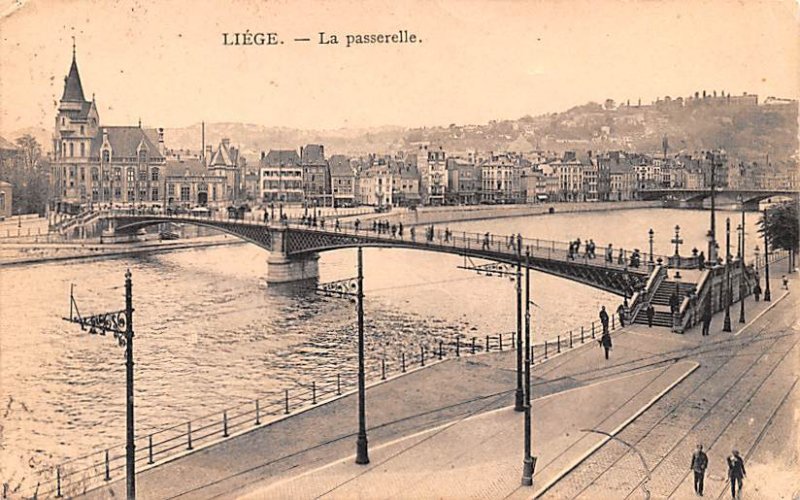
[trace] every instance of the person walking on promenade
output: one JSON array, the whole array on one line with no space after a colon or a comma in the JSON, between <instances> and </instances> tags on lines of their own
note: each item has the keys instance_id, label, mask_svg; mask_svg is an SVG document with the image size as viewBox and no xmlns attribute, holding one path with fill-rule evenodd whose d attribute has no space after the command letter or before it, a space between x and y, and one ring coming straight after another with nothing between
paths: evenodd
<instances>
[{"instance_id":1,"label":"person walking on promenade","mask_svg":"<svg viewBox=\"0 0 800 500\"><path fill-rule=\"evenodd\" d=\"M612 347L612 343L610 334L606 330L598 341L604 350L605 359L608 360L609 358L609 352Z\"/></svg>"},{"instance_id":2,"label":"person walking on promenade","mask_svg":"<svg viewBox=\"0 0 800 500\"><path fill-rule=\"evenodd\" d=\"M606 252L606 262L611 263L613 263L613 249L612 244L609 243Z\"/></svg>"},{"instance_id":3,"label":"person walking on promenade","mask_svg":"<svg viewBox=\"0 0 800 500\"><path fill-rule=\"evenodd\" d=\"M652 303L649 303L647 309L646 308L646 313L648 325L649 328L652 328L653 324L653 320L655 312L654 307Z\"/></svg>"},{"instance_id":4,"label":"person walking on promenade","mask_svg":"<svg viewBox=\"0 0 800 500\"><path fill-rule=\"evenodd\" d=\"M788 290L788 279L786 275L783 275L782 278L782 285L783 290Z\"/></svg>"},{"instance_id":5,"label":"person walking on promenade","mask_svg":"<svg viewBox=\"0 0 800 500\"><path fill-rule=\"evenodd\" d=\"M602 306L599 315L600 320L602 325L603 333L604 334L608 333L609 321L609 316L605 308L605 306Z\"/></svg>"},{"instance_id":6,"label":"person walking on promenade","mask_svg":"<svg viewBox=\"0 0 800 500\"><path fill-rule=\"evenodd\" d=\"M762 291L762 290L759 283L757 281L754 287L753 292L753 293L755 297L755 301L759 303Z\"/></svg>"},{"instance_id":7,"label":"person walking on promenade","mask_svg":"<svg viewBox=\"0 0 800 500\"><path fill-rule=\"evenodd\" d=\"M617 311L620 327L624 327L625 325L625 306L622 304L620 304L617 309Z\"/></svg>"},{"instance_id":8,"label":"person walking on promenade","mask_svg":"<svg viewBox=\"0 0 800 500\"><path fill-rule=\"evenodd\" d=\"M731 486L731 493L733 500L737 499L737 483L738 485L738 493L741 494L743 479L746 475L744 462L738 451L739 450L732 450L732 455L727 458L728 470L728 476Z\"/></svg>"},{"instance_id":9,"label":"person walking on promenade","mask_svg":"<svg viewBox=\"0 0 800 500\"><path fill-rule=\"evenodd\" d=\"M398 222L398 234L401 239L403 238L403 234L404 228L402 222Z\"/></svg>"},{"instance_id":10,"label":"person walking on promenade","mask_svg":"<svg viewBox=\"0 0 800 500\"><path fill-rule=\"evenodd\" d=\"M412 226L409 231L410 235L412 241L415 241L415 228L416 227Z\"/></svg>"},{"instance_id":11,"label":"person walking on promenade","mask_svg":"<svg viewBox=\"0 0 800 500\"><path fill-rule=\"evenodd\" d=\"M482 249L488 251L490 246L489 241L490 243L490 233L486 232L484 236L483 242L482 245Z\"/></svg>"},{"instance_id":12,"label":"person walking on promenade","mask_svg":"<svg viewBox=\"0 0 800 500\"><path fill-rule=\"evenodd\" d=\"M694 489L696 494L703 497L704 481L704 475L708 465L708 458L706 454L703 450L703 444L698 444L695 452L693 453L690 467L694 474Z\"/></svg>"},{"instance_id":13,"label":"person walking on promenade","mask_svg":"<svg viewBox=\"0 0 800 500\"><path fill-rule=\"evenodd\" d=\"M672 315L674 316L679 310L679 299L678 295L676 291L673 291L669 299L670 310Z\"/></svg>"},{"instance_id":14,"label":"person walking on promenade","mask_svg":"<svg viewBox=\"0 0 800 500\"><path fill-rule=\"evenodd\" d=\"M711 309L708 304L703 308L702 325L702 336L708 336L712 317Z\"/></svg>"}]
</instances>

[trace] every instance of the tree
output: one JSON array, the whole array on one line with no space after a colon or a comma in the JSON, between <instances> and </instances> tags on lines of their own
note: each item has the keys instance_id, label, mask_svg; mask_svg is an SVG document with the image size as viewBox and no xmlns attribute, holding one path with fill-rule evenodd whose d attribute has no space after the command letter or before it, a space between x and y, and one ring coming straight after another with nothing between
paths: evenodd
<instances>
[{"instance_id":1,"label":"tree","mask_svg":"<svg viewBox=\"0 0 800 500\"><path fill-rule=\"evenodd\" d=\"M42 152L41 147L36 139L28 133L16 139L15 141L20 150L20 154L22 165L25 170L32 171L38 167Z\"/></svg>"},{"instance_id":2,"label":"tree","mask_svg":"<svg viewBox=\"0 0 800 500\"><path fill-rule=\"evenodd\" d=\"M794 262L795 254L800 247L799 243L800 233L800 220L798 217L798 211L796 203L792 202L775 205L767 210L765 215L759 220L759 233L763 234L766 230L771 249L776 250L780 249L789 251L790 265L790 269L794 269Z\"/></svg>"},{"instance_id":3,"label":"tree","mask_svg":"<svg viewBox=\"0 0 800 500\"><path fill-rule=\"evenodd\" d=\"M46 209L49 185L49 179L48 174L49 164L41 158L41 147L35 138L27 134L15 140L18 149L11 156L3 160L0 176L12 184L13 195L12 210L13 214L25 214L36 213L43 215Z\"/></svg>"}]
</instances>

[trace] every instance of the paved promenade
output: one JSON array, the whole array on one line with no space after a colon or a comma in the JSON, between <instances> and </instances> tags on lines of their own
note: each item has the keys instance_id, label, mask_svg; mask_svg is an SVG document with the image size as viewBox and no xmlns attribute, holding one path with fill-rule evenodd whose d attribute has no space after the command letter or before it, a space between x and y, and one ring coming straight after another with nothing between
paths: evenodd
<instances>
[{"instance_id":1,"label":"paved promenade","mask_svg":"<svg viewBox=\"0 0 800 500\"><path fill-rule=\"evenodd\" d=\"M791 409L797 400L798 349L797 294L785 295L776 279L773 283L773 311L758 317L770 304L747 301L749 324L739 333L738 303L732 309L734 333L721 333L722 315L715 316L711 336L702 338L696 329L681 335L637 325L616 334L610 361L593 342L536 365L534 375L534 454L539 457L533 489L519 487L522 458L522 415L509 408L513 401L515 355L511 351L446 361L370 387L367 392L367 414L372 463L368 466L353 465L356 423L356 398L349 395L138 473L136 490L142 498L354 498L508 498L621 498L658 497L692 497L688 460L697 441L705 443L711 462L706 492L715 498L725 492L724 457L735 445L748 460L747 498L780 498L764 476L768 471L796 468L797 455L786 451L777 429L794 429ZM93 499L124 495L124 483L118 481L86 495ZM615 439L581 430L610 431Z\"/></svg>"}]
</instances>

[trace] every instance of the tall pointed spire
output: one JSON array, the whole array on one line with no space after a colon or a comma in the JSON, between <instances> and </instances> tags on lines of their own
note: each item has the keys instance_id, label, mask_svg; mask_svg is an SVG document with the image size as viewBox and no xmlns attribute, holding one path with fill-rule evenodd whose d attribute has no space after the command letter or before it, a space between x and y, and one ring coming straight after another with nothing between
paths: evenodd
<instances>
[{"instance_id":1,"label":"tall pointed spire","mask_svg":"<svg viewBox=\"0 0 800 500\"><path fill-rule=\"evenodd\" d=\"M64 92L61 100L63 101L84 102L85 100L76 60L76 51L75 40L73 36L73 58L69 73L65 80Z\"/></svg>"}]
</instances>

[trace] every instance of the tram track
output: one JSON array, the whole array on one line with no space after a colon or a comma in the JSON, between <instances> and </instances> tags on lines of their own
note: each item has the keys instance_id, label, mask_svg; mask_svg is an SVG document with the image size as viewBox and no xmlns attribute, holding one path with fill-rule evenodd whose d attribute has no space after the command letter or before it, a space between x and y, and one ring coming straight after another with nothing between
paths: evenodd
<instances>
[{"instance_id":1,"label":"tram track","mask_svg":"<svg viewBox=\"0 0 800 500\"><path fill-rule=\"evenodd\" d=\"M550 491L553 497L562 498L576 498L582 495L605 476L626 457L630 455L629 450L616 448L612 445L601 448L594 455L594 459L590 459L581 464L582 471L573 471L571 481L569 476L555 485ZM622 432L624 433L634 433L634 439L625 439L636 446L644 442L678 409L684 407L696 396L705 391L719 374L737 360L736 353L730 352L724 362L709 367L693 377L699 383L689 388L675 401L664 400L660 405L669 409L644 429L640 428L646 419L640 418L638 423ZM764 335L771 327L771 322L767 322L755 334L739 338L741 342L729 342L736 339L731 339L718 343L711 350L704 346L678 350L683 352L681 358L724 349L728 350L739 345L753 345L766 340L766 344L757 352L759 360L771 352L774 348L786 335ZM740 374L736 379L716 400L703 416L714 409L725 397L751 370L758 363L753 363ZM701 417L691 428L696 428L703 419ZM641 481L628 492L633 492L641 485ZM603 459L601 453L612 455ZM649 410L652 419L654 409ZM798 343L794 341L792 348ZM690 434L691 430L683 435ZM667 353L666 358L671 357ZM636 436L637 431L640 435Z\"/></svg>"}]
</instances>

